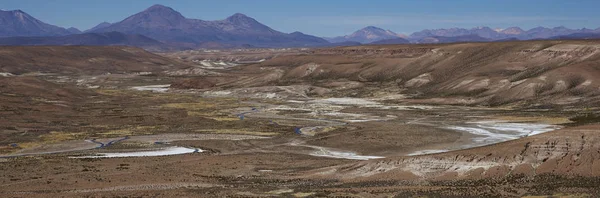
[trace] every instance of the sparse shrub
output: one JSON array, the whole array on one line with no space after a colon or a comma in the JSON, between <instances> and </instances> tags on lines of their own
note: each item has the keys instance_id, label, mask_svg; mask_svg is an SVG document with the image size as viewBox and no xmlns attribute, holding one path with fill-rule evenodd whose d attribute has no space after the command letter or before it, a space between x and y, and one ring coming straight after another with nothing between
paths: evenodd
<instances>
[{"instance_id":1,"label":"sparse shrub","mask_svg":"<svg viewBox=\"0 0 600 198\"><path fill-rule=\"evenodd\" d=\"M494 95L487 101L487 105L490 106L499 106L511 103L512 101L501 96L495 95Z\"/></svg>"},{"instance_id":2,"label":"sparse shrub","mask_svg":"<svg viewBox=\"0 0 600 198\"><path fill-rule=\"evenodd\" d=\"M567 85L569 89L574 88L580 85L585 82L586 79L583 76L579 75L571 75L566 78Z\"/></svg>"},{"instance_id":3,"label":"sparse shrub","mask_svg":"<svg viewBox=\"0 0 600 198\"><path fill-rule=\"evenodd\" d=\"M594 90L593 88L581 87L583 88L579 88L569 89L568 92L573 96L585 96L585 95L593 92Z\"/></svg>"},{"instance_id":4,"label":"sparse shrub","mask_svg":"<svg viewBox=\"0 0 600 198\"><path fill-rule=\"evenodd\" d=\"M373 82L383 82L387 80L388 79L387 75L383 72L378 72L380 73L376 73L376 74L369 77L368 76L368 81Z\"/></svg>"},{"instance_id":5,"label":"sparse shrub","mask_svg":"<svg viewBox=\"0 0 600 198\"><path fill-rule=\"evenodd\" d=\"M514 82L530 78L535 77L543 73L552 69L552 67L532 67L525 69L525 70L518 73L510 78L509 77L510 82Z\"/></svg>"},{"instance_id":6,"label":"sparse shrub","mask_svg":"<svg viewBox=\"0 0 600 198\"><path fill-rule=\"evenodd\" d=\"M462 94L461 95L469 97L472 97L477 96L484 93L485 92L489 90L490 89L484 88L477 88L479 89L475 89L468 91L467 91Z\"/></svg>"},{"instance_id":7,"label":"sparse shrub","mask_svg":"<svg viewBox=\"0 0 600 198\"><path fill-rule=\"evenodd\" d=\"M600 114L596 112L591 112L586 113L584 113L568 118L572 121L575 122L570 125L580 125L585 124L596 123L600 122Z\"/></svg>"},{"instance_id":8,"label":"sparse shrub","mask_svg":"<svg viewBox=\"0 0 600 198\"><path fill-rule=\"evenodd\" d=\"M317 80L323 80L336 79L345 78L348 76L345 76L339 73L336 73L332 71L319 71L317 75L313 76L312 79Z\"/></svg>"},{"instance_id":9,"label":"sparse shrub","mask_svg":"<svg viewBox=\"0 0 600 198\"><path fill-rule=\"evenodd\" d=\"M534 87L534 91L536 96L540 96L543 93L549 91L553 89L555 85L554 83L540 83L542 84L538 84Z\"/></svg>"}]
</instances>

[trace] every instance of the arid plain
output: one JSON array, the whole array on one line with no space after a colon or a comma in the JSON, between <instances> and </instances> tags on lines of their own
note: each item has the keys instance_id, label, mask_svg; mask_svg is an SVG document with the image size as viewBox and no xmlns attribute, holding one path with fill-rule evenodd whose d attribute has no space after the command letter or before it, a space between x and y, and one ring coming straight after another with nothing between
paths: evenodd
<instances>
[{"instance_id":1,"label":"arid plain","mask_svg":"<svg viewBox=\"0 0 600 198\"><path fill-rule=\"evenodd\" d=\"M600 130L598 108L600 94L600 41L559 41L386 45L366 45L350 47L215 50L198 50L156 54L132 47L70 46L0 47L0 54L0 176L0 196L5 197L165 197L262 197L277 196L300 197L515 197L540 196L592 197L599 193L600 175Z\"/></svg>"}]
</instances>

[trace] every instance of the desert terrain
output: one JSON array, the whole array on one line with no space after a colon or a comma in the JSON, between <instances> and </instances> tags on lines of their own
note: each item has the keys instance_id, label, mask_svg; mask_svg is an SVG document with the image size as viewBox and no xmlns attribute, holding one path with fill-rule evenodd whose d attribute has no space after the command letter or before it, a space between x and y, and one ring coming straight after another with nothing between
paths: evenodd
<instances>
[{"instance_id":1,"label":"desert terrain","mask_svg":"<svg viewBox=\"0 0 600 198\"><path fill-rule=\"evenodd\" d=\"M117 46L50 46L0 47L0 196L5 197L314 197L596 197L600 190L600 113L600 40L546 40L481 43L368 45L346 47L207 50L194 50L154 54L138 48Z\"/></svg>"}]
</instances>

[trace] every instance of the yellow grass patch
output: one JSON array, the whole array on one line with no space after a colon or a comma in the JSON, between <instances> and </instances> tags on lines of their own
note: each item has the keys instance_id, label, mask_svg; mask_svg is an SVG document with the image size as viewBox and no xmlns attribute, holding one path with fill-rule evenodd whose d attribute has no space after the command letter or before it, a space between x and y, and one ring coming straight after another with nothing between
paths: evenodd
<instances>
[{"instance_id":1,"label":"yellow grass patch","mask_svg":"<svg viewBox=\"0 0 600 198\"><path fill-rule=\"evenodd\" d=\"M494 119L517 122L534 122L548 124L560 124L571 123L572 121L565 117L528 117L508 116L497 116L499 117L494 117Z\"/></svg>"},{"instance_id":2,"label":"yellow grass patch","mask_svg":"<svg viewBox=\"0 0 600 198\"><path fill-rule=\"evenodd\" d=\"M521 198L546 198L550 197L555 198L585 198L592 197L591 195L587 194L564 194L561 193L552 195L536 196L525 196Z\"/></svg>"},{"instance_id":3,"label":"yellow grass patch","mask_svg":"<svg viewBox=\"0 0 600 198\"><path fill-rule=\"evenodd\" d=\"M113 96L122 95L123 93L123 91L122 90L110 89L99 89L97 90L96 91L96 92L104 95L108 95Z\"/></svg>"},{"instance_id":4,"label":"yellow grass patch","mask_svg":"<svg viewBox=\"0 0 600 198\"><path fill-rule=\"evenodd\" d=\"M142 135L153 134L153 130L154 131L160 128L162 126L133 126L135 127L121 128L123 129L110 130L102 133L98 133L98 135L100 135L104 137L118 137L136 135Z\"/></svg>"},{"instance_id":5,"label":"yellow grass patch","mask_svg":"<svg viewBox=\"0 0 600 198\"><path fill-rule=\"evenodd\" d=\"M63 132L51 131L50 133L41 135L40 137L44 143L51 143L64 141L73 140L84 139L88 137L90 133L80 132Z\"/></svg>"},{"instance_id":6,"label":"yellow grass patch","mask_svg":"<svg viewBox=\"0 0 600 198\"><path fill-rule=\"evenodd\" d=\"M338 129L342 127L334 126L329 126L324 128L323 129L323 130L319 132L325 133L326 132L330 132Z\"/></svg>"},{"instance_id":7,"label":"yellow grass patch","mask_svg":"<svg viewBox=\"0 0 600 198\"><path fill-rule=\"evenodd\" d=\"M218 121L236 121L240 119L231 115L224 114L217 112L213 111L209 112L188 111L187 114L189 116L195 116L212 119Z\"/></svg>"},{"instance_id":8,"label":"yellow grass patch","mask_svg":"<svg viewBox=\"0 0 600 198\"><path fill-rule=\"evenodd\" d=\"M303 197L308 197L313 195L317 193L311 193L313 192L309 193L299 192L298 193L294 193L293 196L302 198Z\"/></svg>"},{"instance_id":9,"label":"yellow grass patch","mask_svg":"<svg viewBox=\"0 0 600 198\"><path fill-rule=\"evenodd\" d=\"M236 117L213 117L209 118L217 121L239 121L240 119Z\"/></svg>"},{"instance_id":10,"label":"yellow grass patch","mask_svg":"<svg viewBox=\"0 0 600 198\"><path fill-rule=\"evenodd\" d=\"M24 149L39 147L41 145L45 143L41 142L25 142L23 143L19 143L17 144L17 148ZM15 151L17 150L13 150L11 151Z\"/></svg>"},{"instance_id":11,"label":"yellow grass patch","mask_svg":"<svg viewBox=\"0 0 600 198\"><path fill-rule=\"evenodd\" d=\"M203 129L201 130L196 130L196 132L204 133L221 134L228 134L247 135L267 136L274 136L279 134L280 133L270 132L265 132L249 131L241 129Z\"/></svg>"},{"instance_id":12,"label":"yellow grass patch","mask_svg":"<svg viewBox=\"0 0 600 198\"><path fill-rule=\"evenodd\" d=\"M111 130L106 132L100 133L98 134L100 135L108 137L123 136L132 135L135 133L129 129L118 129L116 130Z\"/></svg>"},{"instance_id":13,"label":"yellow grass patch","mask_svg":"<svg viewBox=\"0 0 600 198\"><path fill-rule=\"evenodd\" d=\"M267 194L272 194L277 195L282 194L295 192L294 191L293 189L278 189L280 190L275 190L267 192Z\"/></svg>"},{"instance_id":14,"label":"yellow grass patch","mask_svg":"<svg viewBox=\"0 0 600 198\"><path fill-rule=\"evenodd\" d=\"M214 108L216 105L212 103L202 102L197 102L193 103L171 103L162 105L162 107L171 108L176 108L189 110L196 111L203 110L207 109Z\"/></svg>"}]
</instances>

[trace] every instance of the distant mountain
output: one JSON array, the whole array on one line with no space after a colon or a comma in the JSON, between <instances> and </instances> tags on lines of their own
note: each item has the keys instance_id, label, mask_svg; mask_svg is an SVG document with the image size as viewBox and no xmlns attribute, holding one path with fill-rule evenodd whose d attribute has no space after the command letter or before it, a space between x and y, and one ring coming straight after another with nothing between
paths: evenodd
<instances>
[{"instance_id":1,"label":"distant mountain","mask_svg":"<svg viewBox=\"0 0 600 198\"><path fill-rule=\"evenodd\" d=\"M107 22L103 22L89 29L84 31L84 32L88 33L86 32L90 32L98 29L105 28L111 25L112 24Z\"/></svg>"},{"instance_id":2,"label":"distant mountain","mask_svg":"<svg viewBox=\"0 0 600 198\"><path fill-rule=\"evenodd\" d=\"M423 30L419 32L416 32L410 35L410 40L415 41L428 37L442 36L443 37L453 37L471 35L477 35L484 38L495 40L503 40L511 38L516 38L520 40L543 39L549 39L549 38L577 33L589 33L598 32L598 30L586 29L570 29L563 26L552 28L538 27L525 31L518 27L510 27L505 29L493 30L488 27L479 27L470 29L458 28L441 29L427 30Z\"/></svg>"},{"instance_id":3,"label":"distant mountain","mask_svg":"<svg viewBox=\"0 0 600 198\"><path fill-rule=\"evenodd\" d=\"M39 20L20 10L4 11L0 9L0 37L27 36L58 36L72 34L64 28L59 27L45 23Z\"/></svg>"},{"instance_id":4,"label":"distant mountain","mask_svg":"<svg viewBox=\"0 0 600 198\"><path fill-rule=\"evenodd\" d=\"M369 26L362 29L358 30L353 33L349 35L330 38L325 38L330 42L334 43L339 42L351 41L363 43L371 43L377 41L389 39L400 38L405 37L404 35L398 34L389 30L385 30L377 27Z\"/></svg>"},{"instance_id":5,"label":"distant mountain","mask_svg":"<svg viewBox=\"0 0 600 198\"><path fill-rule=\"evenodd\" d=\"M471 34L473 35L465 35L449 37L439 36L435 36L422 38L417 42L420 43L445 43L466 42L483 42L492 41L492 39L482 37L475 34Z\"/></svg>"},{"instance_id":6,"label":"distant mountain","mask_svg":"<svg viewBox=\"0 0 600 198\"><path fill-rule=\"evenodd\" d=\"M462 28L451 28L447 29L431 29L433 30L427 29L413 33L409 36L409 38L414 39L421 39L427 37L436 37L434 36L451 37L460 36L473 34L473 33L466 29Z\"/></svg>"},{"instance_id":7,"label":"distant mountain","mask_svg":"<svg viewBox=\"0 0 600 198\"><path fill-rule=\"evenodd\" d=\"M495 42L510 41L519 41L519 39L515 37L510 37L508 38L499 39L497 40L492 40Z\"/></svg>"},{"instance_id":8,"label":"distant mountain","mask_svg":"<svg viewBox=\"0 0 600 198\"><path fill-rule=\"evenodd\" d=\"M557 36L552 32L552 29L544 27L537 27L529 30L522 34L524 36L520 36L521 38L530 39L537 39L548 38L553 36Z\"/></svg>"},{"instance_id":9,"label":"distant mountain","mask_svg":"<svg viewBox=\"0 0 600 198\"><path fill-rule=\"evenodd\" d=\"M403 38L394 38L392 39L388 39L372 42L368 44L405 44L410 43L410 41Z\"/></svg>"},{"instance_id":10,"label":"distant mountain","mask_svg":"<svg viewBox=\"0 0 600 198\"><path fill-rule=\"evenodd\" d=\"M280 47L303 46L311 46L329 43L325 40L317 37L296 32L291 34L284 33L274 30L250 17L239 13L233 15L223 20L213 21L207 21L196 19L190 19L186 18L178 12L168 7L160 5L155 5L147 9L131 16L119 22L112 24L108 27L98 28L89 32L108 32L113 31L122 32L128 34L141 34L164 42L182 45L188 45L200 46L204 43L219 43L223 45L237 46L250 45L258 47Z\"/></svg>"},{"instance_id":11,"label":"distant mountain","mask_svg":"<svg viewBox=\"0 0 600 198\"><path fill-rule=\"evenodd\" d=\"M506 37L502 35L498 32L488 27L475 27L477 28L473 28L470 30L469 31L474 35L480 36L480 37L492 39L504 38Z\"/></svg>"},{"instance_id":12,"label":"distant mountain","mask_svg":"<svg viewBox=\"0 0 600 198\"><path fill-rule=\"evenodd\" d=\"M456 28L444 29L424 30L411 34L410 37L411 39L416 40L428 37L434 37L438 36L445 37L457 37L471 35L476 35L480 37L492 39L496 39L507 38L501 32L492 29L488 27L477 27L472 29Z\"/></svg>"},{"instance_id":13,"label":"distant mountain","mask_svg":"<svg viewBox=\"0 0 600 198\"><path fill-rule=\"evenodd\" d=\"M463 42L479 42L502 41L530 40L541 39L592 39L596 34L600 34L600 28L596 29L570 29L563 26L551 28L541 27L537 27L526 31L518 27L511 27L504 29L494 29L487 27L477 27L469 29L463 28L431 29L427 29L413 33L409 36L405 38L392 36L396 34L391 31L370 26L357 31L350 35L331 38L327 38L331 42L337 42L349 40L365 43L369 38L377 41L367 42L370 44L391 44L418 43L440 43Z\"/></svg>"},{"instance_id":14,"label":"distant mountain","mask_svg":"<svg viewBox=\"0 0 600 198\"><path fill-rule=\"evenodd\" d=\"M330 47L347 46L357 46L362 44L360 42L352 41L347 41L343 42L331 43L324 45L324 47Z\"/></svg>"},{"instance_id":15,"label":"distant mountain","mask_svg":"<svg viewBox=\"0 0 600 198\"><path fill-rule=\"evenodd\" d=\"M68 28L67 31L68 31L72 34L78 34L82 33L79 29L72 27Z\"/></svg>"},{"instance_id":16,"label":"distant mountain","mask_svg":"<svg viewBox=\"0 0 600 198\"><path fill-rule=\"evenodd\" d=\"M292 39L299 42L310 42L315 43L328 44L328 42L323 42L324 39L314 36L305 34L301 32L295 31L297 32L290 33L289 36Z\"/></svg>"},{"instance_id":17,"label":"distant mountain","mask_svg":"<svg viewBox=\"0 0 600 198\"><path fill-rule=\"evenodd\" d=\"M591 39L600 39L600 33L575 33L573 34L565 35L553 37L551 39L563 40L567 40L584 39L582 40Z\"/></svg>"},{"instance_id":18,"label":"distant mountain","mask_svg":"<svg viewBox=\"0 0 600 198\"><path fill-rule=\"evenodd\" d=\"M175 49L160 42L142 35L129 35L118 32L108 32L106 33L92 33L76 34L61 36L37 37L10 37L0 38L0 45L23 46L48 45L79 45L100 46L115 45L134 46L156 51L161 50Z\"/></svg>"},{"instance_id":19,"label":"distant mountain","mask_svg":"<svg viewBox=\"0 0 600 198\"><path fill-rule=\"evenodd\" d=\"M525 31L523 30L519 27L511 27L504 29L499 32L500 34L509 35L520 35L524 33Z\"/></svg>"},{"instance_id":20,"label":"distant mountain","mask_svg":"<svg viewBox=\"0 0 600 198\"><path fill-rule=\"evenodd\" d=\"M75 44L90 45L105 45L121 44L139 46L145 38L134 38L142 35L170 48L218 48L281 47L315 47L338 46L366 44L440 43L525 40L546 39L589 39L596 38L596 34L600 34L600 28L594 29L570 29L563 26L551 28L537 27L525 31L519 27L500 28L494 29L488 27L433 29L426 29L407 36L373 26L367 26L348 35L329 38L322 38L298 32L288 33L279 32L241 13L237 13L223 20L209 21L187 18L171 8L161 5L155 5L115 23L103 22L84 32L98 34L83 34L79 29L72 27L67 29L45 23L20 10L5 11L0 9L0 37L12 37L2 41L6 43L35 43L65 45ZM124 40L118 40L115 32L122 32ZM54 39L46 38L50 36L58 37ZM78 35L71 37L63 37L74 34Z\"/></svg>"},{"instance_id":21,"label":"distant mountain","mask_svg":"<svg viewBox=\"0 0 600 198\"><path fill-rule=\"evenodd\" d=\"M559 36L572 34L577 33L585 33L581 30L577 30L569 29L563 26L553 28L537 27L529 30L525 32L521 38L526 39L545 39Z\"/></svg>"}]
</instances>

